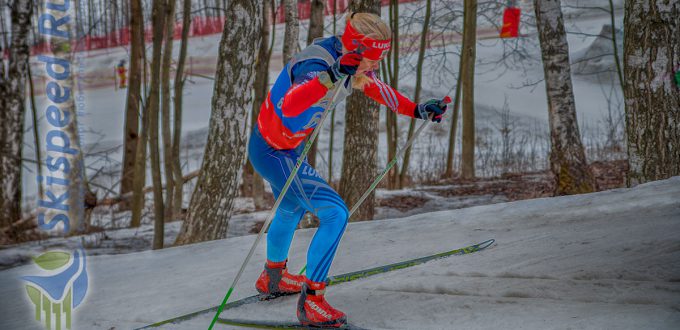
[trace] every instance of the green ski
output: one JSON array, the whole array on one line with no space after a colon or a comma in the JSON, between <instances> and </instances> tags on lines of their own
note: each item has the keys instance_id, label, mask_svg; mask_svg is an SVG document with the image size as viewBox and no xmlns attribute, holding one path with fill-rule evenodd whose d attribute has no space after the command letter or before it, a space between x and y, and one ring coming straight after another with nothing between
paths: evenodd
<instances>
[{"instance_id":1,"label":"green ski","mask_svg":"<svg viewBox=\"0 0 680 330\"><path fill-rule=\"evenodd\" d=\"M314 327L304 326L296 322L259 321L248 320L238 319L234 319L218 318L217 323L227 325L245 327L259 329L313 329L317 330L322 329L331 329L338 330L336 329L347 330L364 330L366 329L350 324L344 326L339 328L321 327Z\"/></svg>"},{"instance_id":2,"label":"green ski","mask_svg":"<svg viewBox=\"0 0 680 330\"><path fill-rule=\"evenodd\" d=\"M328 284L329 286L364 278L379 274L385 273L418 265L433 260L455 255L461 255L473 253L487 248L495 242L493 238L480 243L440 253L413 259L391 264L353 272L332 276L328 278ZM217 312L218 306L209 308L183 315L148 325L136 330L153 328L172 323L175 324L204 314ZM254 295L226 304L224 310L256 302L261 301L259 295Z\"/></svg>"}]
</instances>

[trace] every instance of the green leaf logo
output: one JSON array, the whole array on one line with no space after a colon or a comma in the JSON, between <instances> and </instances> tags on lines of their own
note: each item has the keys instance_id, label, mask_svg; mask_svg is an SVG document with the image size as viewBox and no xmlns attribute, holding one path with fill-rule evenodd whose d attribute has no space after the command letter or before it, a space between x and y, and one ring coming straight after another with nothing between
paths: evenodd
<instances>
[{"instance_id":1,"label":"green leaf logo","mask_svg":"<svg viewBox=\"0 0 680 330\"><path fill-rule=\"evenodd\" d=\"M34 262L43 269L48 270L52 270L57 269L65 265L69 262L70 258L70 254L68 253L57 251L50 251L52 252L47 252L39 256L34 258Z\"/></svg>"}]
</instances>

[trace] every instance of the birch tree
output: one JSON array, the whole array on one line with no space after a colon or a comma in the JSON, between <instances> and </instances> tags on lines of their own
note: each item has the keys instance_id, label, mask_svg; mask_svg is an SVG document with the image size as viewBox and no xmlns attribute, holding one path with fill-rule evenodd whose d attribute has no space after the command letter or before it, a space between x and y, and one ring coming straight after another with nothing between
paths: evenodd
<instances>
[{"instance_id":1,"label":"birch tree","mask_svg":"<svg viewBox=\"0 0 680 330\"><path fill-rule=\"evenodd\" d=\"M379 104L360 93L356 92L350 95L346 103L345 130L342 170L342 176L340 181L339 194L350 208L355 204L377 175L378 126L379 122ZM375 199L375 192L374 190L349 221L372 219L374 215ZM380 15L380 0L358 0L350 3L350 11L357 12L368 12Z\"/></svg>"},{"instance_id":2,"label":"birch tree","mask_svg":"<svg viewBox=\"0 0 680 330\"><path fill-rule=\"evenodd\" d=\"M225 14L227 18L220 44L208 139L197 184L192 196L187 215L175 244L180 245L226 237L229 221L233 212L233 203L238 191L240 176L246 151L246 115L252 104L251 92L254 80L255 61L261 37L262 12L262 1L242 0L233 0L228 3Z\"/></svg>"},{"instance_id":3,"label":"birch tree","mask_svg":"<svg viewBox=\"0 0 680 330\"><path fill-rule=\"evenodd\" d=\"M560 0L535 0L534 4L545 78L545 83L548 103L549 121L551 139L550 166L555 182L555 195L575 194L591 192L595 190L595 180L588 166L579 133L571 76L568 45L562 16Z\"/></svg>"},{"instance_id":4,"label":"birch tree","mask_svg":"<svg viewBox=\"0 0 680 330\"><path fill-rule=\"evenodd\" d=\"M628 184L633 185L680 175L680 5L679 1L647 0L630 0L625 3L624 24L624 92L626 115L626 128L628 140L629 169Z\"/></svg>"},{"instance_id":5,"label":"birch tree","mask_svg":"<svg viewBox=\"0 0 680 330\"><path fill-rule=\"evenodd\" d=\"M32 0L15 0L11 7L11 40L9 46L7 72L3 61L0 66L0 226L4 227L21 218L21 190L22 150L24 127L26 84L29 54L28 35L31 29ZM5 50L1 49L3 55Z\"/></svg>"}]
</instances>

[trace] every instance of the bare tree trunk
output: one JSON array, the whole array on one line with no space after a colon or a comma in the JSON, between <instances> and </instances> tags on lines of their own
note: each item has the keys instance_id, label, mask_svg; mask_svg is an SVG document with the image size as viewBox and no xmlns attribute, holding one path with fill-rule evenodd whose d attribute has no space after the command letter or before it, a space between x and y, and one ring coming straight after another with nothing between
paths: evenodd
<instances>
[{"instance_id":1,"label":"bare tree trunk","mask_svg":"<svg viewBox=\"0 0 680 330\"><path fill-rule=\"evenodd\" d=\"M332 185L333 183L333 156L334 142L335 120L335 114L336 108L331 109L330 120L329 145L328 160L328 183ZM337 12L337 0L333 0L333 11L332 9L333 17L332 32L335 37L337 30L336 16Z\"/></svg>"},{"instance_id":2,"label":"bare tree trunk","mask_svg":"<svg viewBox=\"0 0 680 330\"><path fill-rule=\"evenodd\" d=\"M240 176L246 151L246 123L247 111L252 105L251 91L254 79L255 60L260 43L262 18L262 2L249 0L231 0L226 10L227 19L220 44L208 139L201 170L185 221L175 243L179 245L223 238L226 236L229 221L233 211L233 202L238 190Z\"/></svg>"},{"instance_id":3,"label":"bare tree trunk","mask_svg":"<svg viewBox=\"0 0 680 330\"><path fill-rule=\"evenodd\" d=\"M131 32L129 78L127 92L124 135L123 159L120 188L120 194L122 195L133 190L133 186L135 171L135 166L139 133L139 125L141 96L142 52L144 52L143 20L141 0L129 0L132 14L130 16L130 28ZM130 203L125 202L121 203L121 210L128 209Z\"/></svg>"},{"instance_id":4,"label":"bare tree trunk","mask_svg":"<svg viewBox=\"0 0 680 330\"><path fill-rule=\"evenodd\" d=\"M462 105L462 117L463 121L462 140L462 153L461 176L467 179L475 177L475 129L474 106L474 81L476 54L476 40L477 0L465 0L464 5L464 20L463 43L464 47L462 55L463 66L462 77L462 92L463 96Z\"/></svg>"},{"instance_id":5,"label":"bare tree trunk","mask_svg":"<svg viewBox=\"0 0 680 330\"><path fill-rule=\"evenodd\" d=\"M345 135L342 170L342 175L339 188L339 193L350 208L356 203L377 175L377 158L379 111L379 104L360 93L352 93L346 102ZM349 221L360 220L370 220L374 217L375 197L375 191L373 191L363 204L352 217ZM350 10L357 12L368 12L380 15L380 0L358 0L350 3Z\"/></svg>"},{"instance_id":6,"label":"bare tree trunk","mask_svg":"<svg viewBox=\"0 0 680 330\"><path fill-rule=\"evenodd\" d=\"M6 30L5 16L5 12L6 8L5 0L0 0L0 8L2 8L2 11L0 11L0 32L2 35L2 39L0 39L3 42L0 45L0 50L4 51L4 50L9 48L10 45L8 39L8 34ZM4 74L4 65L0 70L0 77L3 81L5 77ZM33 15L34 15L33 19L37 20L36 11L33 7ZM33 32L34 37L35 37L35 33L33 29L29 29Z\"/></svg>"},{"instance_id":7,"label":"bare tree trunk","mask_svg":"<svg viewBox=\"0 0 680 330\"><path fill-rule=\"evenodd\" d=\"M391 0L389 7L391 31L393 35L391 49L387 63L386 69L390 84L395 90L398 90L399 76L399 56L400 52L399 37L399 4L397 0ZM386 127L388 150L388 161L392 159L396 156L399 134L397 117L397 113L390 111L385 111L386 121ZM387 183L388 189L395 189L399 187L400 177L399 165L395 164L388 173L388 181Z\"/></svg>"},{"instance_id":8,"label":"bare tree trunk","mask_svg":"<svg viewBox=\"0 0 680 330\"><path fill-rule=\"evenodd\" d=\"M674 77L680 73L680 3L673 1L650 0L646 1L631 0L626 2L624 24L626 29L624 35L624 74L625 84L624 93L626 109L629 163L630 167L628 184L633 185L680 175L680 81L673 82Z\"/></svg>"},{"instance_id":9,"label":"bare tree trunk","mask_svg":"<svg viewBox=\"0 0 680 330\"><path fill-rule=\"evenodd\" d=\"M172 153L174 183L175 189L174 193L172 214L176 217L181 214L183 199L183 186L184 182L180 160L180 155L181 137L182 131L181 127L182 121L183 96L184 76L184 70L187 54L187 47L191 21L191 0L183 0L183 17L181 41L176 73L174 83L174 115Z\"/></svg>"},{"instance_id":10,"label":"bare tree trunk","mask_svg":"<svg viewBox=\"0 0 680 330\"><path fill-rule=\"evenodd\" d=\"M142 122L137 141L134 166L133 185L132 210L130 227L139 227L143 216L142 212L145 202L145 196L143 192L144 186L146 182L146 164L149 128L149 109L146 102L142 106L141 101L145 99L148 101L147 72L147 60L145 48L145 39L143 31L144 13L144 7L141 0L138 3L132 2L131 5L133 7L131 16L136 16L136 19L131 18L131 22L137 22L138 37L131 37L131 43L136 43L140 49L141 80L139 84L144 87L144 91L139 91L139 97L138 109ZM133 26L133 32L135 27Z\"/></svg>"},{"instance_id":11,"label":"bare tree trunk","mask_svg":"<svg viewBox=\"0 0 680 330\"><path fill-rule=\"evenodd\" d=\"M617 39L617 31L615 21L615 10L613 0L609 0L610 16L611 20L612 42L614 54L613 54L615 62L617 73L617 77L618 77L622 92L623 92L624 88L623 72L622 67L620 62L619 49Z\"/></svg>"},{"instance_id":12,"label":"bare tree trunk","mask_svg":"<svg viewBox=\"0 0 680 330\"><path fill-rule=\"evenodd\" d=\"M111 1L110 5L107 4L108 7L110 7L111 16L110 17L111 22L110 27L110 33L114 34L112 33L117 30L117 21L118 11L117 0L112 0L114 1ZM114 35L116 41L118 41L118 35Z\"/></svg>"},{"instance_id":13,"label":"bare tree trunk","mask_svg":"<svg viewBox=\"0 0 680 330\"><path fill-rule=\"evenodd\" d=\"M320 0L312 0L311 5L311 12L308 35L307 38L307 45L310 45L314 39L318 38L323 37L324 27L324 1ZM316 139L313 144L308 154L308 162L312 167L316 167L316 157L318 146L318 139Z\"/></svg>"},{"instance_id":14,"label":"bare tree trunk","mask_svg":"<svg viewBox=\"0 0 680 330\"><path fill-rule=\"evenodd\" d=\"M299 31L298 6L297 8L298 0L282 0L285 5L285 32L283 44L283 65L285 66L296 52L298 47Z\"/></svg>"},{"instance_id":15,"label":"bare tree trunk","mask_svg":"<svg viewBox=\"0 0 680 330\"><path fill-rule=\"evenodd\" d=\"M175 208L173 206L175 185L174 174L174 162L172 156L173 153L170 111L171 112L170 74L172 62L172 55L175 19L175 6L176 0L167 0L167 4L165 10L165 42L162 59L161 86L162 132L164 164L164 170L166 186L164 206L166 219L171 220L177 215L172 213Z\"/></svg>"},{"instance_id":16,"label":"bare tree trunk","mask_svg":"<svg viewBox=\"0 0 680 330\"><path fill-rule=\"evenodd\" d=\"M29 92L31 105L32 117L33 133L34 143L36 155L36 165L37 173L39 177L44 177L43 174L42 148L40 142L40 133L38 119L37 108L35 98L35 93L33 79L30 64L27 68L27 72L29 87ZM43 200L44 194L44 187L42 184L38 184L38 198Z\"/></svg>"},{"instance_id":17,"label":"bare tree trunk","mask_svg":"<svg viewBox=\"0 0 680 330\"><path fill-rule=\"evenodd\" d=\"M165 25L165 12L166 4L165 0L153 0L153 7L152 19L153 31L153 51L151 69L151 82L149 95L146 104L148 108L149 120L149 145L151 160L151 172L153 185L154 211L154 230L153 249L159 249L163 248L164 229L164 206L161 175L159 139L159 122L160 94L159 96L162 53L162 46L164 37Z\"/></svg>"},{"instance_id":18,"label":"bare tree trunk","mask_svg":"<svg viewBox=\"0 0 680 330\"><path fill-rule=\"evenodd\" d=\"M25 107L25 90L28 68L29 49L28 42L31 25L32 1L24 0L16 0L11 7L11 43L9 49L8 67L6 74L4 62L0 62L0 179L0 226L4 227L21 218L22 148L23 142Z\"/></svg>"},{"instance_id":19,"label":"bare tree trunk","mask_svg":"<svg viewBox=\"0 0 680 330\"><path fill-rule=\"evenodd\" d=\"M261 30L261 39L258 51L254 87L254 99L252 107L251 120L251 129L255 128L261 105L265 100L268 91L269 73L269 57L270 51L269 44L270 32L270 27L267 22L270 16L271 8L270 0L264 0L262 14L263 18L263 22ZM245 169L250 179L245 185L250 185L248 192L253 198L254 205L256 209L265 209L264 188L264 180L253 168L251 163L246 161Z\"/></svg>"},{"instance_id":20,"label":"bare tree trunk","mask_svg":"<svg viewBox=\"0 0 680 330\"><path fill-rule=\"evenodd\" d=\"M134 171L132 207L132 211L130 227L140 227L143 214L142 213L145 202L145 196L143 191L146 180L146 169L147 147L149 131L149 107L145 105L142 109L142 127L137 142Z\"/></svg>"},{"instance_id":21,"label":"bare tree trunk","mask_svg":"<svg viewBox=\"0 0 680 330\"><path fill-rule=\"evenodd\" d=\"M462 56L459 60L459 71L457 80L456 85L452 117L451 126L449 134L449 143L447 155L447 159L445 177L450 178L454 176L454 159L455 145L457 132L459 113L460 104L461 88L461 83L462 77L461 72L463 68ZM465 49L465 45L462 45L461 49Z\"/></svg>"},{"instance_id":22,"label":"bare tree trunk","mask_svg":"<svg viewBox=\"0 0 680 330\"><path fill-rule=\"evenodd\" d=\"M71 91L71 95L58 105L64 113L69 113L70 120L61 130L64 141L64 146L69 145L71 152L66 153L65 157L71 165L70 169L66 174L68 181L68 214L70 225L68 233L72 235L85 232L89 228L91 211L96 204L96 195L89 188L83 151L81 145L78 121L79 112L75 100L78 83L78 76L79 58L74 58L74 51L70 38L56 38L52 37L50 42L54 57L64 60L69 65L63 69L67 76L59 83L62 89ZM77 28L75 22L67 22L64 29L72 36L77 35ZM75 13L74 9L65 8L66 14L73 17ZM50 143L48 138L47 151L51 152Z\"/></svg>"},{"instance_id":23,"label":"bare tree trunk","mask_svg":"<svg viewBox=\"0 0 680 330\"><path fill-rule=\"evenodd\" d=\"M324 12L325 6L324 1L320 0L311 0L311 14L310 18L309 29L307 39L307 45L312 44L313 40L317 38L323 37L324 33Z\"/></svg>"},{"instance_id":24,"label":"bare tree trunk","mask_svg":"<svg viewBox=\"0 0 680 330\"><path fill-rule=\"evenodd\" d=\"M88 20L87 24L88 28L92 28L94 29L90 32L93 34L96 34L96 30L95 30L93 25L95 12L95 8L93 0L87 0L88 2L88 9L89 7L88 14Z\"/></svg>"},{"instance_id":25,"label":"bare tree trunk","mask_svg":"<svg viewBox=\"0 0 680 330\"><path fill-rule=\"evenodd\" d=\"M416 70L416 82L414 100L415 103L419 103L422 86L422 72L425 52L427 45L427 38L431 14L431 0L426 0L426 11L420 40L420 44ZM399 188L402 189L405 185L410 161L411 147L405 151L401 172L399 179ZM413 136L415 127L415 117L410 122L407 139L409 139Z\"/></svg>"},{"instance_id":26,"label":"bare tree trunk","mask_svg":"<svg viewBox=\"0 0 680 330\"><path fill-rule=\"evenodd\" d=\"M579 134L571 76L569 56L569 50L564 27L560 0L535 0L536 19L541 49L547 95L551 138L550 166L556 181L556 195L578 194L595 191L595 180L588 166Z\"/></svg>"}]
</instances>

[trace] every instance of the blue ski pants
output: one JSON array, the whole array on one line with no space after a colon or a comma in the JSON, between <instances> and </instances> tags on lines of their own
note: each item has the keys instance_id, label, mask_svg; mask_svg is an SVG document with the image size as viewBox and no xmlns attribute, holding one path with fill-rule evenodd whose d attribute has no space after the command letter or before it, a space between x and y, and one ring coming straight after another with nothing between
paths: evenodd
<instances>
[{"instance_id":1,"label":"blue ski pants","mask_svg":"<svg viewBox=\"0 0 680 330\"><path fill-rule=\"evenodd\" d=\"M347 225L349 212L344 202L338 194L305 160L302 164L278 208L270 226L267 237L267 259L273 262L280 262L286 260L295 229L305 212L310 212L319 218L320 224L308 249L306 277L313 281L321 282L326 280L328 273L339 243ZM264 139L256 124L249 140L248 151L249 159L257 172L270 183L275 199L279 196L284 185L293 170L303 148L304 144L295 149L285 150L278 150L271 147Z\"/></svg>"}]
</instances>

